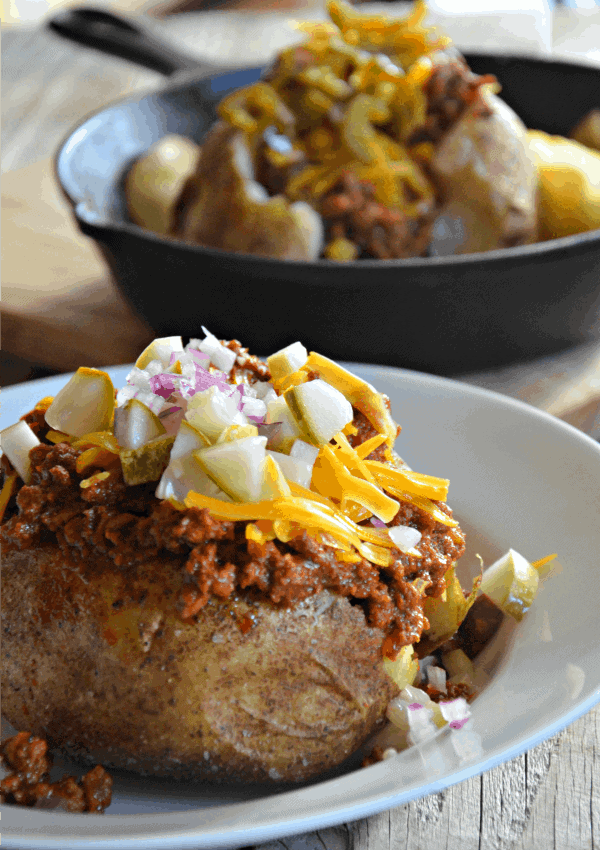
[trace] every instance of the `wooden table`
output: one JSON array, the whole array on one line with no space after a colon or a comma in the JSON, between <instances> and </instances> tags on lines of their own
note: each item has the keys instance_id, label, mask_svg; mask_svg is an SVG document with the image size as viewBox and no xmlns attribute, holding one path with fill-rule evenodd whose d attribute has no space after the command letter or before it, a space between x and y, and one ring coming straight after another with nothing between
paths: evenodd
<instances>
[{"instance_id":1,"label":"wooden table","mask_svg":"<svg viewBox=\"0 0 600 850\"><path fill-rule=\"evenodd\" d=\"M5 385L40 373L38 369L65 371L86 363L90 365L130 362L152 333L120 299L91 243L76 232L54 182L49 158L64 135L84 115L123 94L155 83L159 77L120 61L85 52L52 37L39 28L14 27L3 32L3 238L3 367ZM427 850L592 850L600 847L600 710L599 706L557 736L508 763L444 791L345 826L262 845L261 850ZM600 427L600 346L592 345L546 360L468 378L473 382L522 398L588 431ZM567 11L559 24L569 38L578 27Z\"/></svg>"}]
</instances>

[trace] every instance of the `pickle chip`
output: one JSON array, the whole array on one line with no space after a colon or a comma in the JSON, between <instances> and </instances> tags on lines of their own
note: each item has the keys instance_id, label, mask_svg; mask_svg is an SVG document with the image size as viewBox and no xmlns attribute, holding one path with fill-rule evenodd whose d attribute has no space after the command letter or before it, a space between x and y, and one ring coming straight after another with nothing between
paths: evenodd
<instances>
[{"instance_id":1,"label":"pickle chip","mask_svg":"<svg viewBox=\"0 0 600 850\"><path fill-rule=\"evenodd\" d=\"M537 570L521 555L512 548L505 555L484 571L481 584L481 592L487 596L506 614L520 621L531 605L537 593L539 582Z\"/></svg>"},{"instance_id":2,"label":"pickle chip","mask_svg":"<svg viewBox=\"0 0 600 850\"><path fill-rule=\"evenodd\" d=\"M135 449L122 450L119 452L125 483L131 486L159 480L169 460L171 448L175 440L175 436L163 436Z\"/></svg>"}]
</instances>

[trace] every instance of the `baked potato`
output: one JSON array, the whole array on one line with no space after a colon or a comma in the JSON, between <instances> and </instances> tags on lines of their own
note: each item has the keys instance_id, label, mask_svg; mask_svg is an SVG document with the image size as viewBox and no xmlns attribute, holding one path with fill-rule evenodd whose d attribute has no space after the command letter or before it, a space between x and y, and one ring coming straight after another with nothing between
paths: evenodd
<instances>
[{"instance_id":1,"label":"baked potato","mask_svg":"<svg viewBox=\"0 0 600 850\"><path fill-rule=\"evenodd\" d=\"M220 121L208 132L197 166L188 163L177 177L180 192L170 198L169 235L209 247L276 258L310 261L322 257L341 262L363 258L387 259L489 250L535 241L537 233L537 173L526 144L525 129L519 119L494 93L499 87L492 77L474 75L446 37L423 25L426 4L419 0L406 20L362 14L341 1L327 4L331 22L305 25L309 39L282 52L260 81L230 94L219 104ZM156 230L135 182L155 158L160 143L134 166L126 185L132 220ZM157 204L166 196L157 170Z\"/></svg>"},{"instance_id":2,"label":"baked potato","mask_svg":"<svg viewBox=\"0 0 600 850\"><path fill-rule=\"evenodd\" d=\"M3 712L14 726L45 735L54 746L87 762L144 773L221 781L301 781L338 765L383 723L387 703L399 690L383 669L381 630L368 628L362 609L327 591L287 610L241 597L227 600L211 599L197 622L182 622L174 606L184 580L181 558L151 558L134 567L118 568L109 557L68 562L58 546L49 544L33 551L12 551L3 558ZM253 628L244 629L249 617Z\"/></svg>"},{"instance_id":3,"label":"baked potato","mask_svg":"<svg viewBox=\"0 0 600 850\"><path fill-rule=\"evenodd\" d=\"M443 199L438 221L434 224L431 248L434 254L470 253L520 245L537 241L538 177L533 158L528 150L526 128L518 117L494 92L490 86L484 86L455 125L441 140L432 158L430 166Z\"/></svg>"},{"instance_id":4,"label":"baked potato","mask_svg":"<svg viewBox=\"0 0 600 850\"><path fill-rule=\"evenodd\" d=\"M86 761L153 774L225 781L302 781L338 766L383 724L389 703L419 672L412 646L426 629L425 594L442 597L449 568L464 551L464 537L445 502L449 481L411 471L391 449L398 432L386 399L374 387L327 358L294 343L261 362L234 340L224 344L207 331L205 340L157 339L141 354L125 385L116 392L107 373L81 367L53 399L44 399L18 422L2 431L1 533L4 549L2 610L3 646L2 673L3 711L11 723Z\"/></svg>"}]
</instances>

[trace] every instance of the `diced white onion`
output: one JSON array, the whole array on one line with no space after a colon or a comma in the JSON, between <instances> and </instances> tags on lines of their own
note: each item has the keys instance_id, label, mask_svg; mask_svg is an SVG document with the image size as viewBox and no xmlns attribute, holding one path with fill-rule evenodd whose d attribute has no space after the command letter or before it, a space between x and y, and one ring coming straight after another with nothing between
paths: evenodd
<instances>
[{"instance_id":1,"label":"diced white onion","mask_svg":"<svg viewBox=\"0 0 600 850\"><path fill-rule=\"evenodd\" d=\"M210 362L219 369L226 373L229 373L235 362L237 356L235 352L222 345L218 339L203 326L202 329L205 334L205 340L190 340L190 346L203 352L210 357Z\"/></svg>"},{"instance_id":2,"label":"diced white onion","mask_svg":"<svg viewBox=\"0 0 600 850\"><path fill-rule=\"evenodd\" d=\"M247 394L251 391L253 397L264 400L266 395L270 393L276 396L276 394L271 383L267 381L258 381L244 389Z\"/></svg>"},{"instance_id":3,"label":"diced white onion","mask_svg":"<svg viewBox=\"0 0 600 850\"><path fill-rule=\"evenodd\" d=\"M134 366L127 376L127 384L134 386L136 389L151 392L150 375L146 371Z\"/></svg>"},{"instance_id":4,"label":"diced white onion","mask_svg":"<svg viewBox=\"0 0 600 850\"><path fill-rule=\"evenodd\" d=\"M389 528L389 534L396 547L405 553L416 546L420 542L422 535L418 530L408 526L399 525Z\"/></svg>"},{"instance_id":5,"label":"diced white onion","mask_svg":"<svg viewBox=\"0 0 600 850\"><path fill-rule=\"evenodd\" d=\"M274 460L278 463L286 479L294 482L307 489L309 488L312 475L313 464L309 464L300 459L289 456L279 452L271 451L267 451L268 455L272 456Z\"/></svg>"},{"instance_id":6,"label":"diced white onion","mask_svg":"<svg viewBox=\"0 0 600 850\"><path fill-rule=\"evenodd\" d=\"M166 405L166 401L161 397L156 395L150 391L140 391L136 394L135 398L145 405L154 413L158 415Z\"/></svg>"},{"instance_id":7,"label":"diced white onion","mask_svg":"<svg viewBox=\"0 0 600 850\"><path fill-rule=\"evenodd\" d=\"M312 467L315 462L319 452L319 448L308 443L298 438L293 444L290 451L290 457L306 462Z\"/></svg>"},{"instance_id":8,"label":"diced white onion","mask_svg":"<svg viewBox=\"0 0 600 850\"><path fill-rule=\"evenodd\" d=\"M128 401L136 396L138 389L133 385L129 384L124 387L120 388L117 393L116 402L117 406L120 407L124 405Z\"/></svg>"},{"instance_id":9,"label":"diced white onion","mask_svg":"<svg viewBox=\"0 0 600 850\"><path fill-rule=\"evenodd\" d=\"M447 693L446 678L446 671L438 666L430 665L427 669L428 682L431 686L444 693Z\"/></svg>"},{"instance_id":10,"label":"diced white onion","mask_svg":"<svg viewBox=\"0 0 600 850\"><path fill-rule=\"evenodd\" d=\"M254 417L262 420L266 417L267 409L265 403L259 399L244 396L242 407L243 413L248 417Z\"/></svg>"}]
</instances>

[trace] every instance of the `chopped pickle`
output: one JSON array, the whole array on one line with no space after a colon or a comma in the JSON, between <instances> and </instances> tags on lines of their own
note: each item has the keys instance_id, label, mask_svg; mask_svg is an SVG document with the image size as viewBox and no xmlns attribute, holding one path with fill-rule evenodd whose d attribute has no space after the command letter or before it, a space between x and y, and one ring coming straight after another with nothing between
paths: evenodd
<instances>
[{"instance_id":1,"label":"chopped pickle","mask_svg":"<svg viewBox=\"0 0 600 850\"><path fill-rule=\"evenodd\" d=\"M254 437L258 436L258 430L257 426L250 423L244 425L234 424L224 429L217 439L215 444L217 445L230 442L248 437Z\"/></svg>"},{"instance_id":2,"label":"chopped pickle","mask_svg":"<svg viewBox=\"0 0 600 850\"><path fill-rule=\"evenodd\" d=\"M308 357L308 353L305 347L298 341L278 351L266 359L274 382L279 380L297 371L305 364Z\"/></svg>"},{"instance_id":3,"label":"chopped pickle","mask_svg":"<svg viewBox=\"0 0 600 850\"><path fill-rule=\"evenodd\" d=\"M111 424L115 405L113 384L108 374L100 370L81 367L77 371L55 397L45 413L45 420L51 428L79 438L89 432L108 430Z\"/></svg>"},{"instance_id":4,"label":"chopped pickle","mask_svg":"<svg viewBox=\"0 0 600 850\"><path fill-rule=\"evenodd\" d=\"M125 482L129 485L135 485L159 480L169 460L170 451L175 439L173 436L163 436L136 449L122 449L119 453Z\"/></svg>"},{"instance_id":5,"label":"chopped pickle","mask_svg":"<svg viewBox=\"0 0 600 850\"><path fill-rule=\"evenodd\" d=\"M475 658L495 635L505 617L502 611L488 596L482 594L475 601L460 626L457 635L461 645L469 658Z\"/></svg>"},{"instance_id":6,"label":"chopped pickle","mask_svg":"<svg viewBox=\"0 0 600 850\"><path fill-rule=\"evenodd\" d=\"M339 391L323 380L318 379L292 388L285 394L286 401L300 429L314 445L321 446L329 442L347 423L352 421L353 415L352 406Z\"/></svg>"},{"instance_id":7,"label":"chopped pickle","mask_svg":"<svg viewBox=\"0 0 600 850\"><path fill-rule=\"evenodd\" d=\"M423 606L424 613L429 622L429 629L423 633L421 640L417 646L417 651L420 658L424 657L453 636L464 619L468 611L474 603L481 583L481 576L477 576L473 583L472 590L466 598L456 575L454 565L446 573L446 591L439 597L426 597Z\"/></svg>"},{"instance_id":8,"label":"chopped pickle","mask_svg":"<svg viewBox=\"0 0 600 850\"><path fill-rule=\"evenodd\" d=\"M115 410L114 435L121 448L126 449L136 449L166 433L165 428L156 414L151 411L147 406L134 397Z\"/></svg>"},{"instance_id":9,"label":"chopped pickle","mask_svg":"<svg viewBox=\"0 0 600 850\"><path fill-rule=\"evenodd\" d=\"M188 420L183 420L181 423L175 438L175 442L171 451L171 461L178 458L191 454L194 450L200 449L211 445L210 439L195 427Z\"/></svg>"},{"instance_id":10,"label":"chopped pickle","mask_svg":"<svg viewBox=\"0 0 600 850\"><path fill-rule=\"evenodd\" d=\"M3 430L0 434L1 446L2 450L25 483L29 483L31 476L31 465L29 455L30 450L39 444L39 440L26 422L21 420L15 424Z\"/></svg>"},{"instance_id":11,"label":"chopped pickle","mask_svg":"<svg viewBox=\"0 0 600 850\"><path fill-rule=\"evenodd\" d=\"M135 366L139 369L145 369L152 360L159 360L164 368L168 368L170 364L171 354L176 353L183 352L183 345L181 336L173 336L171 337L157 338L152 341L141 354L136 361Z\"/></svg>"},{"instance_id":12,"label":"chopped pickle","mask_svg":"<svg viewBox=\"0 0 600 850\"><path fill-rule=\"evenodd\" d=\"M391 659L384 656L383 662L385 670L401 691L408 686L413 684L419 671L419 665L412 645L408 645L401 648L395 659Z\"/></svg>"},{"instance_id":13,"label":"chopped pickle","mask_svg":"<svg viewBox=\"0 0 600 850\"><path fill-rule=\"evenodd\" d=\"M539 579L537 571L524 557L511 548L505 555L484 571L481 583L481 592L486 595L504 612L519 622L531 605L538 589Z\"/></svg>"},{"instance_id":14,"label":"chopped pickle","mask_svg":"<svg viewBox=\"0 0 600 850\"><path fill-rule=\"evenodd\" d=\"M267 437L253 436L195 451L193 455L206 473L225 493L238 502L255 502L260 500L263 485L264 467Z\"/></svg>"},{"instance_id":15,"label":"chopped pickle","mask_svg":"<svg viewBox=\"0 0 600 850\"><path fill-rule=\"evenodd\" d=\"M397 434L397 427L392 419L384 398L372 385L356 376L333 361L315 352L310 352L306 366L318 372L322 379L342 393L350 403L354 407L361 411L379 433L384 434L390 447L394 444Z\"/></svg>"}]
</instances>

